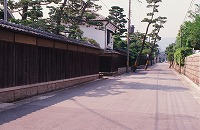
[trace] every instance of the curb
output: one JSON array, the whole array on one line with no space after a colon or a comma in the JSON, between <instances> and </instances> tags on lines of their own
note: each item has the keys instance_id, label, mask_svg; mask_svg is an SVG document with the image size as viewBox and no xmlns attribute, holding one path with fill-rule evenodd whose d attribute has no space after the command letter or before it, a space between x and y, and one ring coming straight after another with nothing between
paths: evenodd
<instances>
[{"instance_id":1,"label":"curb","mask_svg":"<svg viewBox=\"0 0 200 130\"><path fill-rule=\"evenodd\" d=\"M194 97L196 101L200 104L200 86L199 86L196 84L191 80L184 75L179 73L174 70L173 71L178 78L180 79L181 83L189 89L189 93Z\"/></svg>"}]
</instances>

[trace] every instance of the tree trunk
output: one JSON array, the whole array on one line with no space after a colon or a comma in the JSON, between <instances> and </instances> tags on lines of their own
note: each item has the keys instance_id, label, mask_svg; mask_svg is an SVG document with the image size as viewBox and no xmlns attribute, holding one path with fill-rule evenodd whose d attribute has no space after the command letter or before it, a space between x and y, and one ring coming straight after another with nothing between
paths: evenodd
<instances>
[{"instance_id":1,"label":"tree trunk","mask_svg":"<svg viewBox=\"0 0 200 130\"><path fill-rule=\"evenodd\" d=\"M148 25L146 29L146 32L143 39L142 46L140 50L140 52L139 52L134 65L134 71L137 69L138 65L138 61L141 55L144 48L146 38L149 28L150 24L151 26L151 21L149 24L148 22Z\"/></svg>"},{"instance_id":2,"label":"tree trunk","mask_svg":"<svg viewBox=\"0 0 200 130\"><path fill-rule=\"evenodd\" d=\"M149 57L147 59L144 69L147 70L149 64L149 60L151 60L153 49L154 48L151 48L151 52L149 53Z\"/></svg>"},{"instance_id":3,"label":"tree trunk","mask_svg":"<svg viewBox=\"0 0 200 130\"><path fill-rule=\"evenodd\" d=\"M64 0L64 1L61 6L59 11L57 13L58 17L57 15L57 21L56 22L57 26L60 26L61 25L62 13L65 6L66 6L67 0ZM59 34L60 32L60 30L58 29L56 29L56 34Z\"/></svg>"},{"instance_id":4,"label":"tree trunk","mask_svg":"<svg viewBox=\"0 0 200 130\"><path fill-rule=\"evenodd\" d=\"M22 13L22 20L26 20L28 16L27 14L28 10L28 4L26 4L23 6Z\"/></svg>"},{"instance_id":5,"label":"tree trunk","mask_svg":"<svg viewBox=\"0 0 200 130\"><path fill-rule=\"evenodd\" d=\"M151 60L152 55L154 47L155 47L156 42L158 35L160 31L160 28L159 28L157 33L156 34L154 41L154 43L152 47L148 58L147 59L146 64L144 69L146 70L148 67L149 58Z\"/></svg>"},{"instance_id":6,"label":"tree trunk","mask_svg":"<svg viewBox=\"0 0 200 130\"><path fill-rule=\"evenodd\" d=\"M174 63L173 59L171 62L170 60L170 65L169 67L170 69L173 65Z\"/></svg>"},{"instance_id":7,"label":"tree trunk","mask_svg":"<svg viewBox=\"0 0 200 130\"><path fill-rule=\"evenodd\" d=\"M147 34L150 26L154 17L154 12L156 3L154 3L153 12L152 10L153 16L152 14L151 20L148 24L146 30L143 40L142 44L142 48L141 48L140 52L139 52L134 65L134 71L137 69L138 65L138 61L141 55L144 48L145 43Z\"/></svg>"}]
</instances>

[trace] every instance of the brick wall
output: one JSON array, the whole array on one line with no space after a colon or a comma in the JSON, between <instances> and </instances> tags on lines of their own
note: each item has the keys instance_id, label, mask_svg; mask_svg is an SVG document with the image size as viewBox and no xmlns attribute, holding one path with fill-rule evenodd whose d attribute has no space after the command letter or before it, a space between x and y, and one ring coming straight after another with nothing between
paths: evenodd
<instances>
[{"instance_id":1,"label":"brick wall","mask_svg":"<svg viewBox=\"0 0 200 130\"><path fill-rule=\"evenodd\" d=\"M198 85L200 85L200 53L199 53L186 57L185 62L184 71L185 69L184 74L195 83Z\"/></svg>"}]
</instances>

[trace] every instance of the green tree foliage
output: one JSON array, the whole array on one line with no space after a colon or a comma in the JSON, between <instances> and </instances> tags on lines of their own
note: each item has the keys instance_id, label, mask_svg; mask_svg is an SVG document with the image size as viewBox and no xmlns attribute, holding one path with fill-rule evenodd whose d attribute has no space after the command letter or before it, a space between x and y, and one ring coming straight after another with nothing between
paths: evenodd
<instances>
[{"instance_id":1,"label":"green tree foliage","mask_svg":"<svg viewBox=\"0 0 200 130\"><path fill-rule=\"evenodd\" d=\"M176 63L182 66L184 65L184 61L185 57L191 55L192 53L192 48L199 50L200 50L200 30L199 32L200 24L200 15L199 11L200 9L200 5L196 5L196 10L194 11L189 11L190 15L191 21L187 21L182 25L181 26L179 32L177 36L175 48L174 59Z\"/></svg>"},{"instance_id":2,"label":"green tree foliage","mask_svg":"<svg viewBox=\"0 0 200 130\"><path fill-rule=\"evenodd\" d=\"M16 0L8 0L8 5L9 9L13 12L18 12L20 14L21 18L22 19L11 19L12 22L16 22L15 23L24 25L43 30L48 31L48 27L49 28L46 23L47 23L46 19L43 18L43 11L42 6L51 4L52 3L57 2L57 0Z\"/></svg>"},{"instance_id":3,"label":"green tree foliage","mask_svg":"<svg viewBox=\"0 0 200 130\"><path fill-rule=\"evenodd\" d=\"M131 62L133 65L142 47L142 41L144 34L139 32L135 32L135 33L130 35L130 50L131 60L132 58L134 62ZM145 62L146 57L149 52L150 52L149 43L145 42L144 48L140 56L140 60L139 58L138 63L143 65Z\"/></svg>"},{"instance_id":4,"label":"green tree foliage","mask_svg":"<svg viewBox=\"0 0 200 130\"><path fill-rule=\"evenodd\" d=\"M174 60L174 52L169 52L167 55L167 57L168 61L173 62Z\"/></svg>"},{"instance_id":5,"label":"green tree foliage","mask_svg":"<svg viewBox=\"0 0 200 130\"><path fill-rule=\"evenodd\" d=\"M157 50L157 46L156 42L161 40L161 37L159 35L160 29L163 28L163 24L165 23L167 18L165 17L157 17L159 18L155 19L156 22L154 23L153 28L154 28L150 34L149 35L150 39L151 37L151 42L149 43L150 49L150 53L148 55L146 62L145 69L146 69L148 68L149 60L152 60L153 58L153 53Z\"/></svg>"},{"instance_id":6,"label":"green tree foliage","mask_svg":"<svg viewBox=\"0 0 200 130\"><path fill-rule=\"evenodd\" d=\"M142 45L142 41L141 41L143 34L139 32L135 32L135 33L130 35L130 52L132 55L131 54L132 58L133 59L135 60L136 58L137 57Z\"/></svg>"},{"instance_id":7,"label":"green tree foliage","mask_svg":"<svg viewBox=\"0 0 200 130\"><path fill-rule=\"evenodd\" d=\"M97 47L100 47L99 43L98 43L93 39L85 37L84 38L83 36L82 41L88 42L92 44Z\"/></svg>"},{"instance_id":8,"label":"green tree foliage","mask_svg":"<svg viewBox=\"0 0 200 130\"><path fill-rule=\"evenodd\" d=\"M77 39L81 39L83 33L80 29L78 25L83 24L102 26L102 22L96 22L91 20L96 18L96 16L95 12L99 10L102 6L97 5L91 0L8 0L8 5L12 12L17 12L21 15L21 19L13 19L12 22L29 26L58 34L66 34L71 38ZM43 7L47 8L49 9L48 16L43 17Z\"/></svg>"},{"instance_id":9,"label":"green tree foliage","mask_svg":"<svg viewBox=\"0 0 200 130\"><path fill-rule=\"evenodd\" d=\"M170 63L169 69L170 67L171 69L171 67L174 63L174 57L175 47L175 43L172 43L171 45L170 43L168 47L166 47L165 54L167 55L167 59Z\"/></svg>"},{"instance_id":10,"label":"green tree foliage","mask_svg":"<svg viewBox=\"0 0 200 130\"><path fill-rule=\"evenodd\" d=\"M101 24L98 22L91 22L91 20L96 18L96 14L94 12L98 11L98 10L102 7L97 5L91 0L85 0L87 1L81 0L65 0L61 2L59 2L54 6L48 6L48 7L50 10L49 14L50 18L49 20L51 24L51 30L57 34L61 34L59 33L62 32L67 33L70 38L81 39L82 35L78 25L83 24L87 24L92 25L90 24L99 25Z\"/></svg>"},{"instance_id":11,"label":"green tree foliage","mask_svg":"<svg viewBox=\"0 0 200 130\"><path fill-rule=\"evenodd\" d=\"M181 47L183 48L178 48L174 54L174 59L178 65L183 66L184 65L185 57L191 55L192 53L192 48L186 47Z\"/></svg>"},{"instance_id":12,"label":"green tree foliage","mask_svg":"<svg viewBox=\"0 0 200 130\"><path fill-rule=\"evenodd\" d=\"M168 47L166 47L165 53L167 56L168 61L173 61L174 59L174 55L175 49L174 51L175 47L174 49L175 45L175 43L172 43L171 45L170 43Z\"/></svg>"},{"instance_id":13,"label":"green tree foliage","mask_svg":"<svg viewBox=\"0 0 200 130\"><path fill-rule=\"evenodd\" d=\"M200 24L200 16L197 16L193 22L188 22L188 24L186 24L185 30L186 28L188 32L184 32L187 33L190 35L186 36L186 46L194 48L198 50L200 50L200 30L199 32Z\"/></svg>"},{"instance_id":14,"label":"green tree foliage","mask_svg":"<svg viewBox=\"0 0 200 130\"><path fill-rule=\"evenodd\" d=\"M126 22L127 24L126 15L123 14L124 10L124 9L118 6L112 6L110 10L109 9L109 14L108 19L118 27L117 31L116 29L116 34L122 36L126 31L127 33L127 29L125 27Z\"/></svg>"},{"instance_id":15,"label":"green tree foliage","mask_svg":"<svg viewBox=\"0 0 200 130\"><path fill-rule=\"evenodd\" d=\"M126 46L126 41L121 39L122 38L118 35L114 35L113 38L114 36L114 49L121 49L126 50L127 44Z\"/></svg>"},{"instance_id":16,"label":"green tree foliage","mask_svg":"<svg viewBox=\"0 0 200 130\"><path fill-rule=\"evenodd\" d=\"M55 2L60 1L58 0L17 0L19 1L13 0L8 0L8 5L10 9L14 12L18 12L21 16L21 20L29 20L33 21L38 19L44 16L43 15L42 5L47 5L52 3Z\"/></svg>"},{"instance_id":17,"label":"green tree foliage","mask_svg":"<svg viewBox=\"0 0 200 130\"><path fill-rule=\"evenodd\" d=\"M126 15L123 14L124 10L124 9L118 6L112 6L110 10L109 11L109 16L107 17L109 21L110 21L118 27L116 31L114 37L113 35L114 39L114 49L121 49L126 50L127 46L127 41L122 39L121 36L123 36L124 33L127 32L127 28L126 30L125 25L127 22L126 18L125 20Z\"/></svg>"},{"instance_id":18,"label":"green tree foliage","mask_svg":"<svg viewBox=\"0 0 200 130\"><path fill-rule=\"evenodd\" d=\"M200 30L199 32L200 24L200 13L198 12L200 9L200 5L196 5L196 10L194 11L189 11L190 15L190 18L192 18L192 21L188 21L184 22L184 23L180 28L179 33L176 40L176 48L179 48L180 46L185 47L189 47L193 48L197 50L200 50Z\"/></svg>"}]
</instances>

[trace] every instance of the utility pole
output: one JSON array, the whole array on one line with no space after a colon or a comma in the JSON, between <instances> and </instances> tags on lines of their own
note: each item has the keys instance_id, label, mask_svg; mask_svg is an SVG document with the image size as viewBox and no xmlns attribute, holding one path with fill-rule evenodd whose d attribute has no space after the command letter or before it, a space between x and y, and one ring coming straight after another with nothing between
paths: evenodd
<instances>
[{"instance_id":1,"label":"utility pole","mask_svg":"<svg viewBox=\"0 0 200 130\"><path fill-rule=\"evenodd\" d=\"M180 27L180 48L182 48L182 24ZM181 58L183 57L180 57L180 62L179 60L180 64L179 62L180 70L180 74L181 72Z\"/></svg>"},{"instance_id":2,"label":"utility pole","mask_svg":"<svg viewBox=\"0 0 200 130\"><path fill-rule=\"evenodd\" d=\"M180 31L180 48L182 48L182 26L181 24Z\"/></svg>"},{"instance_id":3,"label":"utility pole","mask_svg":"<svg viewBox=\"0 0 200 130\"><path fill-rule=\"evenodd\" d=\"M127 40L127 62L126 73L130 72L129 71L129 55L130 41L130 27L131 19L130 21L131 11L131 0L129 0L129 8L128 21L128 27Z\"/></svg>"},{"instance_id":4,"label":"utility pole","mask_svg":"<svg viewBox=\"0 0 200 130\"><path fill-rule=\"evenodd\" d=\"M7 21L7 0L4 0L4 20Z\"/></svg>"}]
</instances>

